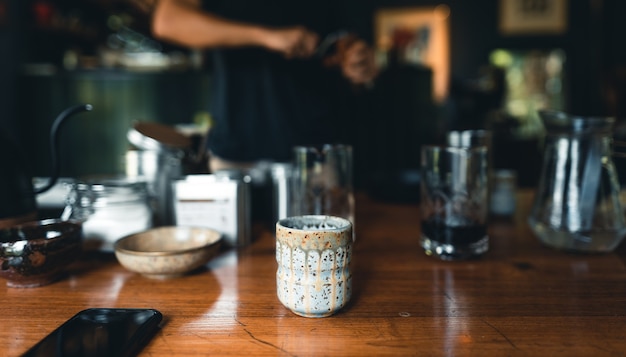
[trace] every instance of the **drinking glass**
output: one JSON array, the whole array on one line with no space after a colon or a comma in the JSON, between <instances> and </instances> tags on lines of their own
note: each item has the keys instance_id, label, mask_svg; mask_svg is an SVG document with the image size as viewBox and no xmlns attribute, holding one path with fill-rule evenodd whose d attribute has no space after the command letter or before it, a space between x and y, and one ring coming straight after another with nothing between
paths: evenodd
<instances>
[{"instance_id":1,"label":"drinking glass","mask_svg":"<svg viewBox=\"0 0 626 357\"><path fill-rule=\"evenodd\" d=\"M422 172L420 209L421 215L421 244L427 255L435 256L443 260L460 260L479 256L488 251L489 241L487 230L488 202L488 151L486 146L459 147L427 145L423 147L421 153L421 168Z\"/></svg>"},{"instance_id":2,"label":"drinking glass","mask_svg":"<svg viewBox=\"0 0 626 357\"><path fill-rule=\"evenodd\" d=\"M352 176L352 147L348 145L336 144L325 144L320 147L310 146L299 146L294 148L294 158L291 187L291 202L288 216L311 215L328 215L340 217L347 219L354 225L354 200Z\"/></svg>"}]
</instances>

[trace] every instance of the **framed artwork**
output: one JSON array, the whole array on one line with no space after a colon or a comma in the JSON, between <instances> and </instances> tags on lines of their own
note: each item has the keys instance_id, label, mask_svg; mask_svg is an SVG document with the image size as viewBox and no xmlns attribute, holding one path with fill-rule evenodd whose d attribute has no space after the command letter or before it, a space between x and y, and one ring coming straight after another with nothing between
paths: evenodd
<instances>
[{"instance_id":1,"label":"framed artwork","mask_svg":"<svg viewBox=\"0 0 626 357\"><path fill-rule=\"evenodd\" d=\"M418 7L386 8L378 10L375 14L375 44L379 58L387 58L389 53L393 51L400 53L404 62L420 64L431 68L433 72L433 98L437 101L441 101L447 97L450 67L449 50L449 26L448 21L450 10L445 4L433 7ZM382 64L386 64L381 59Z\"/></svg>"},{"instance_id":2,"label":"framed artwork","mask_svg":"<svg viewBox=\"0 0 626 357\"><path fill-rule=\"evenodd\" d=\"M504 35L526 35L549 34L558 35L566 32L568 24L568 0L500 0L500 6L499 25L500 33Z\"/></svg>"}]
</instances>

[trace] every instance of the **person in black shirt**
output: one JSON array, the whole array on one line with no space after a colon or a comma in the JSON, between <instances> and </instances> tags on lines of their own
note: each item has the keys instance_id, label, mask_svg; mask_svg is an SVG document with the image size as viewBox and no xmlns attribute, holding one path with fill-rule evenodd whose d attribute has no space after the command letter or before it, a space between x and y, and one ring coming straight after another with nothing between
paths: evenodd
<instances>
[{"instance_id":1,"label":"person in black shirt","mask_svg":"<svg viewBox=\"0 0 626 357\"><path fill-rule=\"evenodd\" d=\"M340 0L331 1L253 0L159 0L152 14L152 30L156 38L190 48L211 50L213 55L212 114L215 123L209 134L210 167L213 172L219 168L242 167L262 160L277 161L291 160L293 146L339 142L347 127L340 113L341 97L339 89L370 84L378 72L371 48L344 26ZM331 54L319 53L332 37L338 39Z\"/></svg>"}]
</instances>

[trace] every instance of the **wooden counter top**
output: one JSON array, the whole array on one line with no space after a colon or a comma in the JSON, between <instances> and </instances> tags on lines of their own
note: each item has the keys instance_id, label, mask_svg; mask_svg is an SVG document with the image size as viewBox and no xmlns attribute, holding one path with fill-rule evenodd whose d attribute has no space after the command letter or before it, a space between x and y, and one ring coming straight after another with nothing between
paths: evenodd
<instances>
[{"instance_id":1,"label":"wooden counter top","mask_svg":"<svg viewBox=\"0 0 626 357\"><path fill-rule=\"evenodd\" d=\"M356 230L357 238L354 253L353 300L347 307L332 317L317 319L299 317L284 308L276 297L274 239L271 230L259 229L253 244L238 251L226 251L201 271L175 280L155 281L127 271L119 265L113 256L88 255L71 267L69 277L50 285L31 289L0 288L0 356L18 356L78 311L92 307L146 307L158 309L164 316L164 325L140 354L147 356L233 355L238 356L381 356L430 355L563 356L584 355L588 356L621 355L626 353L626 253L622 247L615 253L603 255L586 255L561 252L542 246L529 230L525 220L532 197L532 192L520 192L518 214L513 221L492 221L490 225L491 249L482 259L462 262L445 262L426 256L419 247L419 208L415 205L399 205L376 202L365 196L357 196Z\"/></svg>"}]
</instances>

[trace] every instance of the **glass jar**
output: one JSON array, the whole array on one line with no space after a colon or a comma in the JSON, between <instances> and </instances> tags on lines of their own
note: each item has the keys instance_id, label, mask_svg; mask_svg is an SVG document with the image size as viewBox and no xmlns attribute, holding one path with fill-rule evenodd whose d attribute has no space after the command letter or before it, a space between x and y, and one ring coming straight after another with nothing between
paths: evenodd
<instances>
[{"instance_id":1,"label":"glass jar","mask_svg":"<svg viewBox=\"0 0 626 357\"><path fill-rule=\"evenodd\" d=\"M495 170L492 177L494 181L491 183L490 204L490 213L493 215L503 217L510 217L514 215L516 210L516 200L517 180L515 171L511 170L502 169L500 170Z\"/></svg>"},{"instance_id":2,"label":"glass jar","mask_svg":"<svg viewBox=\"0 0 626 357\"><path fill-rule=\"evenodd\" d=\"M145 181L131 180L123 178L109 178L77 182L73 184L66 200L66 205L62 217L65 221L71 219L83 222L83 228L86 250L92 250L113 251L113 244L119 239L127 235L143 231L153 227L153 214L150 202L147 184Z\"/></svg>"}]
</instances>

